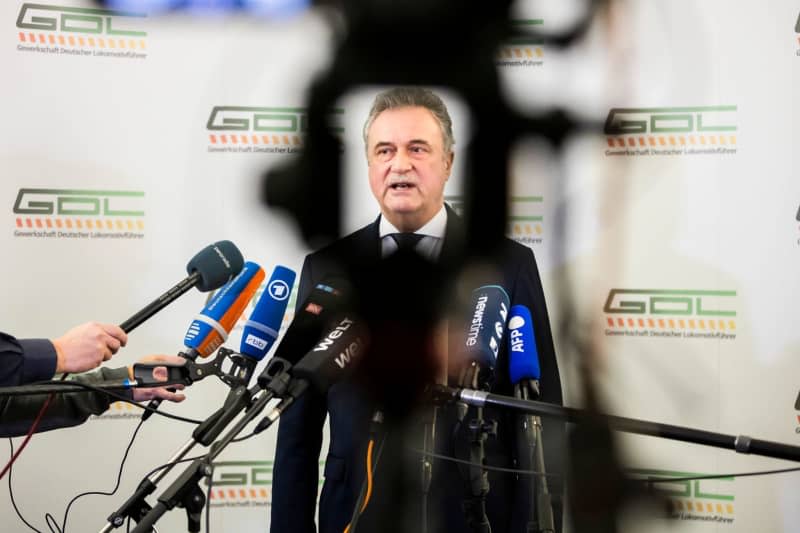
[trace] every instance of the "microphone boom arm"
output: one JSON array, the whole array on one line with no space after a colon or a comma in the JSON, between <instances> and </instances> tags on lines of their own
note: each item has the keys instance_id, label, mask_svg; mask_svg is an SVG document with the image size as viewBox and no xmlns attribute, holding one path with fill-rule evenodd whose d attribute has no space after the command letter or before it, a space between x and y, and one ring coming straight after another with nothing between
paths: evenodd
<instances>
[{"instance_id":1,"label":"microphone boom arm","mask_svg":"<svg viewBox=\"0 0 800 533\"><path fill-rule=\"evenodd\" d=\"M605 423L614 430L734 450L738 453L749 454L800 462L800 447L787 444L753 438L744 435L734 436L686 427L616 416L593 413L580 409L560 406L543 402L519 399L472 389L459 389L437 385L431 388L432 395L435 400L443 403L462 402L475 407L494 406L514 411L558 418L573 423L600 422Z\"/></svg>"}]
</instances>

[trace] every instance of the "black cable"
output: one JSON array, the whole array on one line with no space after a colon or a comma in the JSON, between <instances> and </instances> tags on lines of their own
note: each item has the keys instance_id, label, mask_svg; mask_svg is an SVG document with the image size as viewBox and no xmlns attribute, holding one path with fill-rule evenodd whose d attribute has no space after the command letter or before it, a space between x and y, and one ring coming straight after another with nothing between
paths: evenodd
<instances>
[{"instance_id":1,"label":"black cable","mask_svg":"<svg viewBox=\"0 0 800 533\"><path fill-rule=\"evenodd\" d=\"M796 472L800 471L800 467L796 467L792 468L740 473L708 475L691 477L673 478L668 478L664 477L660 478L631 478L632 481L636 481L649 483L676 482L713 479L750 477L754 476L769 475Z\"/></svg>"},{"instance_id":2,"label":"black cable","mask_svg":"<svg viewBox=\"0 0 800 533\"><path fill-rule=\"evenodd\" d=\"M54 517L49 513L45 513L45 520L46 524L52 533L54 530L54 526L56 530L60 532L60 529L58 524Z\"/></svg>"},{"instance_id":3,"label":"black cable","mask_svg":"<svg viewBox=\"0 0 800 533\"><path fill-rule=\"evenodd\" d=\"M97 495L112 496L116 493L120 486L124 467L133 444L144 421L140 420L127 446L120 464L115 486L110 492L91 491L82 493L75 496L68 504L65 511L61 527L59 529L56 523L56 533L66 533L66 526L68 515L72 505L79 499L85 496L92 495ZM51 532L55 531L51 527ZM48 527L50 524L48 520ZM46 517L50 516L49 513Z\"/></svg>"},{"instance_id":4,"label":"black cable","mask_svg":"<svg viewBox=\"0 0 800 533\"><path fill-rule=\"evenodd\" d=\"M214 467L213 462L210 466L211 472L208 476L208 487L206 497L206 529L205 533L210 533L210 503L213 481L213 471Z\"/></svg>"},{"instance_id":5,"label":"black cable","mask_svg":"<svg viewBox=\"0 0 800 533\"><path fill-rule=\"evenodd\" d=\"M160 470L182 463L187 462L193 461L204 457L208 454L205 454L197 456L182 459L172 462L163 464L153 469L144 475L143 478L149 477Z\"/></svg>"},{"instance_id":6,"label":"black cable","mask_svg":"<svg viewBox=\"0 0 800 533\"><path fill-rule=\"evenodd\" d=\"M19 518L28 528L37 533L42 533L28 522L23 516L19 510L16 503L13 493L12 484L12 479L13 465L9 467L8 474L8 486L10 499L13 507L16 513ZM14 453L14 449L13 442L11 438L8 439L11 450L10 456L13 457Z\"/></svg>"},{"instance_id":7,"label":"black cable","mask_svg":"<svg viewBox=\"0 0 800 533\"><path fill-rule=\"evenodd\" d=\"M237 443L242 442L253 437L257 435L259 433L253 432L243 437L239 437L235 439L232 440L231 443Z\"/></svg>"},{"instance_id":8,"label":"black cable","mask_svg":"<svg viewBox=\"0 0 800 533\"><path fill-rule=\"evenodd\" d=\"M35 384L57 385L78 386L90 390L101 393L121 401L135 405L143 409L168 418L192 424L199 425L202 421L189 418L183 417L165 412L152 408L146 405L142 405L131 399L119 394L88 384L75 381L64 382L56 381L42 381Z\"/></svg>"},{"instance_id":9,"label":"black cable","mask_svg":"<svg viewBox=\"0 0 800 533\"><path fill-rule=\"evenodd\" d=\"M793 468L739 473L721 474L676 478L629 478L629 480L647 483L656 482L677 482L699 480L717 479L734 477L736 478L778 474L796 472L800 472L800 467L793 467ZM472 466L479 466L484 469L491 471L497 471L507 473L513 473L525 475L531 475L560 478L562 474L542 473L538 471L509 468L486 465L481 465L449 456L433 453L411 447L411 451L447 461L464 464Z\"/></svg>"},{"instance_id":10,"label":"black cable","mask_svg":"<svg viewBox=\"0 0 800 533\"><path fill-rule=\"evenodd\" d=\"M427 452L423 450L415 448L411 448L411 451L424 455L448 461L482 468L486 470L499 472L541 476L559 478L563 477L560 474L544 473L532 470L526 470L487 465L485 464L481 465L470 461L431 452Z\"/></svg>"}]
</instances>

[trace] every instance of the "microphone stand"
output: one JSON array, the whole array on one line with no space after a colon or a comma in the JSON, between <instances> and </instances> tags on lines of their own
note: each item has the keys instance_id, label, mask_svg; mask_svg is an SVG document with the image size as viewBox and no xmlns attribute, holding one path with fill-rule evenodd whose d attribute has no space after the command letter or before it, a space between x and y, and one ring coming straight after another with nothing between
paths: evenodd
<instances>
[{"instance_id":1,"label":"microphone stand","mask_svg":"<svg viewBox=\"0 0 800 533\"><path fill-rule=\"evenodd\" d=\"M749 454L800 462L800 447L786 444L758 439L743 435L734 436L686 427L610 415L592 414L583 410L536 401L521 399L465 388L454 388L437 385L431 389L433 398L444 403L461 403L480 408L486 405L508 409L518 412L555 417L572 423L597 422L605 423L614 430L734 450L738 453Z\"/></svg>"},{"instance_id":2,"label":"microphone stand","mask_svg":"<svg viewBox=\"0 0 800 533\"><path fill-rule=\"evenodd\" d=\"M434 404L427 408L424 407L423 418L423 441L422 446L423 454L421 460L421 533L428 533L428 499L432 477L432 460L430 454L435 451L435 430L438 406Z\"/></svg>"},{"instance_id":3,"label":"microphone stand","mask_svg":"<svg viewBox=\"0 0 800 533\"><path fill-rule=\"evenodd\" d=\"M273 424L279 417L308 387L307 380L292 380L288 373L288 362L273 357L266 371L258 378L258 387L253 396L264 390L263 394L253 401L245 413L223 437L211 445L210 450L203 458L198 458L159 496L157 504L145 514L134 529L133 533L149 533L157 521L168 511L181 504L187 499L196 498L199 492L203 502L205 498L199 488L199 481L213 473L213 462L247 425L261 413L271 399L280 397L284 399L259 423L253 433L259 433ZM266 372L272 368L274 375ZM277 362L273 368L273 361Z\"/></svg>"},{"instance_id":4,"label":"microphone stand","mask_svg":"<svg viewBox=\"0 0 800 533\"><path fill-rule=\"evenodd\" d=\"M155 491L159 483L188 453L197 443L208 447L241 411L251 405L253 395L261 389L250 391L246 387L257 363L255 359L242 356L225 348L220 348L214 361L203 365L198 365L189 360L183 365L169 368L183 369L196 380L215 374L231 388L222 407L195 428L190 439L174 453L167 462L168 466L150 475L142 480L133 494L116 510L108 516L106 525L99 532L105 533L122 526L128 517L139 522L152 508L144 499ZM193 491L183 494L182 506L187 510L189 531L200 531L200 515L206 498L202 492ZM283 361L279 359L273 359L263 373L278 372ZM147 374L150 367L163 365L154 364L138 365L134 367L134 374ZM222 362L229 357L232 361L232 366L227 373L222 371ZM193 381L189 377L188 384Z\"/></svg>"},{"instance_id":5,"label":"microphone stand","mask_svg":"<svg viewBox=\"0 0 800 533\"><path fill-rule=\"evenodd\" d=\"M456 405L459 422L457 432L460 436L455 439L456 445L456 457L469 462L469 466L459 465L459 470L465 482L466 494L462 506L469 529L476 533L491 533L491 528L486 511L486 497L490 488L487 471L482 466L485 460L485 450L484 443L489 436L495 437L497 433L497 422L484 420L482 406L471 406L466 402L456 400ZM478 365L474 362L462 372L460 383L466 384L472 387L477 387L480 371ZM465 426L464 421L468 414L471 414ZM434 386L433 390L438 390L439 386ZM460 444L466 441L466 447Z\"/></svg>"},{"instance_id":6,"label":"microphone stand","mask_svg":"<svg viewBox=\"0 0 800 533\"><path fill-rule=\"evenodd\" d=\"M548 488L542 440L542 424L539 416L528 414L523 414L518 417L517 453L519 466L521 470L533 470L539 473L533 478L524 477L519 481L525 485L533 500L527 508L536 510L535 516L528 515L526 527L526 533L554 533L555 529L551 497ZM540 398L539 380L525 380L514 386L515 398L523 400L534 400Z\"/></svg>"}]
</instances>

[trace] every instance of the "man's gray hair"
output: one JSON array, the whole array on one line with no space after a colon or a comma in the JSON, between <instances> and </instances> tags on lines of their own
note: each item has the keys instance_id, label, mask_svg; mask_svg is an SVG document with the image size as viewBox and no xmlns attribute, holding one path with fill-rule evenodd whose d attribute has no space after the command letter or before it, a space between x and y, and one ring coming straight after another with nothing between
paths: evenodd
<instances>
[{"instance_id":1,"label":"man's gray hair","mask_svg":"<svg viewBox=\"0 0 800 533\"><path fill-rule=\"evenodd\" d=\"M451 152L455 141L452 130L452 122L446 106L439 96L429 89L416 86L405 86L393 88L382 92L376 96L362 131L365 148L368 152L367 135L373 122L380 113L386 110L407 107L424 107L431 112L439 124L443 139L443 145L445 156Z\"/></svg>"}]
</instances>

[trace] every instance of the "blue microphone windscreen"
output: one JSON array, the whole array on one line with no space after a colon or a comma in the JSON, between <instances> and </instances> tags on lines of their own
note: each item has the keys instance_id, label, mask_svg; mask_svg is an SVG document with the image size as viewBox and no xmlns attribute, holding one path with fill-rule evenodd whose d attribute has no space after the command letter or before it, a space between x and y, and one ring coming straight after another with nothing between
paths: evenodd
<instances>
[{"instance_id":1,"label":"blue microphone windscreen","mask_svg":"<svg viewBox=\"0 0 800 533\"><path fill-rule=\"evenodd\" d=\"M197 272L201 278L197 286L200 291L206 292L220 288L240 272L244 264L244 258L236 246L229 240L217 242L206 247L196 254L188 263L186 269L189 274Z\"/></svg>"},{"instance_id":2,"label":"blue microphone windscreen","mask_svg":"<svg viewBox=\"0 0 800 533\"><path fill-rule=\"evenodd\" d=\"M294 271L283 266L277 265L274 270L262 294L244 327L240 348L241 353L257 360L261 360L269 351L276 340L283 320L296 275Z\"/></svg>"},{"instance_id":3,"label":"blue microphone windscreen","mask_svg":"<svg viewBox=\"0 0 800 533\"><path fill-rule=\"evenodd\" d=\"M509 341L509 372L512 384L516 384L525 379L540 380L540 373L539 358L535 338L531 314L528 308L522 305L516 305L511 308L510 317L508 323Z\"/></svg>"},{"instance_id":4,"label":"blue microphone windscreen","mask_svg":"<svg viewBox=\"0 0 800 533\"><path fill-rule=\"evenodd\" d=\"M485 285L473 291L469 317L466 329L465 351L468 359L474 361L483 366L494 369L498 353L505 331L505 324L508 316L509 298L505 290L497 285Z\"/></svg>"}]
</instances>

